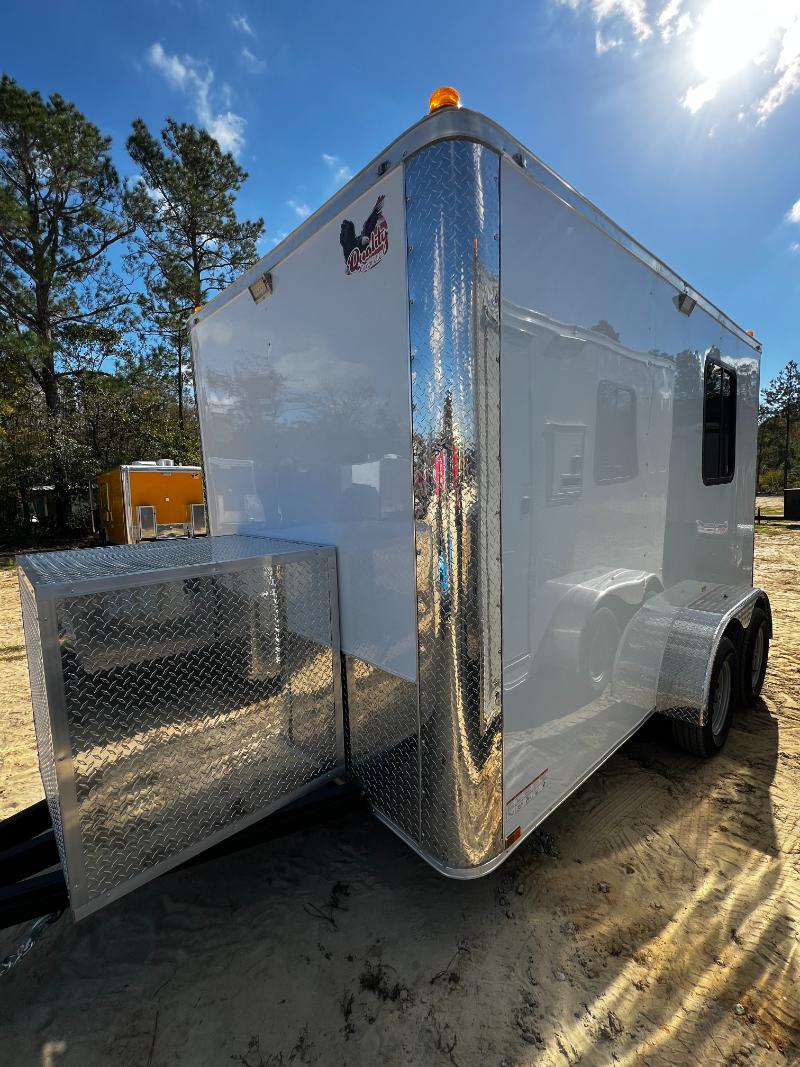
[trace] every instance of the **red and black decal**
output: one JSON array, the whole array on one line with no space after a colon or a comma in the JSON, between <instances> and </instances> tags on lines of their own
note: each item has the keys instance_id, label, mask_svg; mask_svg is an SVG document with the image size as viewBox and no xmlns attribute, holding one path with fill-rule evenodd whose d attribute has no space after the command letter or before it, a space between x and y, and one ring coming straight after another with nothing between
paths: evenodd
<instances>
[{"instance_id":1,"label":"red and black decal","mask_svg":"<svg viewBox=\"0 0 800 1067\"><path fill-rule=\"evenodd\" d=\"M384 194L378 197L372 211L363 224L360 234L356 234L355 226L352 221L345 219L341 223L340 239L348 275L373 268L381 260L388 250L388 226L382 212Z\"/></svg>"}]
</instances>

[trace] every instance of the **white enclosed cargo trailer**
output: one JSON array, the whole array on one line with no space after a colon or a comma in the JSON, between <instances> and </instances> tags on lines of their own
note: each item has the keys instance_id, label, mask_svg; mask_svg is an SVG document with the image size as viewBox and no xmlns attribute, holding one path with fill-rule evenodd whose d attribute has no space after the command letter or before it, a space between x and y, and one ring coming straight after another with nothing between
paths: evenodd
<instances>
[{"instance_id":1,"label":"white enclosed cargo trailer","mask_svg":"<svg viewBox=\"0 0 800 1067\"><path fill-rule=\"evenodd\" d=\"M459 878L487 873L655 712L672 717L677 741L701 756L722 747L736 703L752 703L763 682L771 624L768 598L752 585L755 454L760 348L754 340L497 126L477 113L447 106L411 128L254 268L192 318L192 336L211 537L170 571L171 547L133 547L95 572L90 611L82 607L73 574L92 553L61 554L57 579L40 556L21 561L32 675L50 680L34 686L42 770L55 822L65 824L62 857L77 873L73 905L84 914L331 775L345 771L363 787L374 812L437 869ZM98 841L127 858L86 886L87 855ZM177 665L185 656L201 656L204 681L187 706ZM112 691L129 726L122 728L85 709ZM140 642L114 665L96 649ZM164 775L142 802L141 772ZM97 804L91 774L114 789ZM215 773L174 775L181 766L201 772L206 754ZM115 674L137 671L133 696ZM146 634L148 613L157 620L158 641Z\"/></svg>"}]
</instances>

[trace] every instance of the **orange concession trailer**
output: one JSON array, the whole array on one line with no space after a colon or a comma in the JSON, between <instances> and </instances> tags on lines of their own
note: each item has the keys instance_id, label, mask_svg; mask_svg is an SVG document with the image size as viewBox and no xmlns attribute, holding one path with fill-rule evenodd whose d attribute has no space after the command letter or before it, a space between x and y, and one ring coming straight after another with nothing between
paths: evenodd
<instances>
[{"instance_id":1,"label":"orange concession trailer","mask_svg":"<svg viewBox=\"0 0 800 1067\"><path fill-rule=\"evenodd\" d=\"M141 541L205 535L207 528L201 467L197 466L177 466L171 459L156 461L141 461L117 467L99 476L98 487L99 535L102 542L112 544L136 543Z\"/></svg>"}]
</instances>

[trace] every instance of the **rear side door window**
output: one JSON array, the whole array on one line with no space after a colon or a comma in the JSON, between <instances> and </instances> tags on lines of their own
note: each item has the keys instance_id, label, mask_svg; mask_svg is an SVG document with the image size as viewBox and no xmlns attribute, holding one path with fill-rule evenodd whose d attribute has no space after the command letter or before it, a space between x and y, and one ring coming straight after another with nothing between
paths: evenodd
<instances>
[{"instance_id":1,"label":"rear side door window","mask_svg":"<svg viewBox=\"0 0 800 1067\"><path fill-rule=\"evenodd\" d=\"M638 476L636 393L634 389L611 381L599 382L597 393L594 460L594 479L597 484L625 481Z\"/></svg>"},{"instance_id":2,"label":"rear side door window","mask_svg":"<svg viewBox=\"0 0 800 1067\"><path fill-rule=\"evenodd\" d=\"M715 360L706 359L704 387L702 458L702 481L707 485L726 483L733 481L735 466L737 380L735 373Z\"/></svg>"}]
</instances>

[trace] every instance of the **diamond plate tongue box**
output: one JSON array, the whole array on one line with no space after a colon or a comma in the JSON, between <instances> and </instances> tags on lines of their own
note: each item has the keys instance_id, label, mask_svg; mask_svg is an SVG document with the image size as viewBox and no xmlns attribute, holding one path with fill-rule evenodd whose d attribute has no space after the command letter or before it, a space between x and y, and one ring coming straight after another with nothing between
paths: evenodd
<instances>
[{"instance_id":1,"label":"diamond plate tongue box","mask_svg":"<svg viewBox=\"0 0 800 1067\"><path fill-rule=\"evenodd\" d=\"M40 768L73 909L80 918L307 791L341 770L343 759L335 551L331 548L249 536L224 536L153 544L34 554L17 559Z\"/></svg>"}]
</instances>

